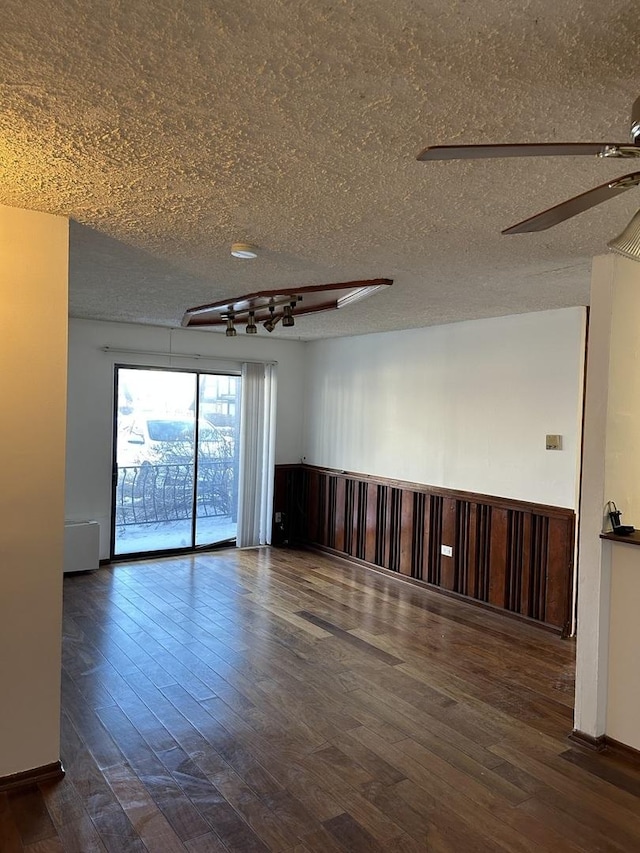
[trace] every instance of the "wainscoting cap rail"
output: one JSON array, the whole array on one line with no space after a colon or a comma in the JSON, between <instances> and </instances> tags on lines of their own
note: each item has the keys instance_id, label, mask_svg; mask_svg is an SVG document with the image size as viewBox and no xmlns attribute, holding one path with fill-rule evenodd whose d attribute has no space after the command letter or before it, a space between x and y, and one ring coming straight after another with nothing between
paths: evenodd
<instances>
[{"instance_id":1,"label":"wainscoting cap rail","mask_svg":"<svg viewBox=\"0 0 640 853\"><path fill-rule=\"evenodd\" d=\"M571 508L544 504L513 498L465 491L411 481L388 478L382 476L324 467L303 462L278 465L282 468L299 468L318 473L384 486L389 486L396 489L406 489L411 491L485 503L493 506L537 512L559 517L574 517L575 511ZM615 537L616 541L629 540L630 537ZM606 534L602 534L601 538L607 538Z\"/></svg>"},{"instance_id":2,"label":"wainscoting cap rail","mask_svg":"<svg viewBox=\"0 0 640 853\"><path fill-rule=\"evenodd\" d=\"M122 348L105 345L99 348L105 353L124 354L170 358L179 358L196 359L229 363L230 361L229 357L225 357L209 355L198 353L187 353L145 350ZM271 365L277 365L279 362L272 360L265 360L240 358L232 360L242 363L251 363Z\"/></svg>"}]
</instances>

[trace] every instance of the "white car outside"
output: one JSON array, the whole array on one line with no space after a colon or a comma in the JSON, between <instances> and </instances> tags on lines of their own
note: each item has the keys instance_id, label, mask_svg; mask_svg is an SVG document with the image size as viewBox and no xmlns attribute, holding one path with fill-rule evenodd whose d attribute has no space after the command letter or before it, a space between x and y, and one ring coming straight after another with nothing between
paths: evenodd
<instances>
[{"instance_id":1,"label":"white car outside","mask_svg":"<svg viewBox=\"0 0 640 853\"><path fill-rule=\"evenodd\" d=\"M116 450L116 460L118 467L152 464L190 463L194 458L195 420L192 416L143 414L135 415L128 419L120 418ZM233 439L204 418L200 418L198 424L198 446L200 459L208 460L229 459L234 454Z\"/></svg>"}]
</instances>

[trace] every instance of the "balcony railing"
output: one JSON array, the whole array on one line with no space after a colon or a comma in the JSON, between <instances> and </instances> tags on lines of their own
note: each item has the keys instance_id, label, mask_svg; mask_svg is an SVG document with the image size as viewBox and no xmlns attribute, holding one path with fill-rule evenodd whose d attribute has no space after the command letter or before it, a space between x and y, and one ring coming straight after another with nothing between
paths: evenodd
<instances>
[{"instance_id":1,"label":"balcony railing","mask_svg":"<svg viewBox=\"0 0 640 853\"><path fill-rule=\"evenodd\" d=\"M174 521L191 518L194 510L194 465L181 463L164 463L156 464L144 463L143 465L118 467L115 502L116 526L122 526ZM234 459L225 459L199 462L198 468L195 511L198 518L235 515L234 484Z\"/></svg>"}]
</instances>

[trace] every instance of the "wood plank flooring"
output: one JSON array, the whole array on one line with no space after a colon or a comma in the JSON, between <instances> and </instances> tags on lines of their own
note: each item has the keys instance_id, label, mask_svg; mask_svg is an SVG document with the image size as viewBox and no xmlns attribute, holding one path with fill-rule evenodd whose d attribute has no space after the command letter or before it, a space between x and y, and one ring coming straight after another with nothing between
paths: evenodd
<instances>
[{"instance_id":1,"label":"wood plank flooring","mask_svg":"<svg viewBox=\"0 0 640 853\"><path fill-rule=\"evenodd\" d=\"M430 851L434 853L531 853L541 851L640 851L640 768L613 756L595 754L569 744L566 737L572 726L574 645L542 630L319 554L264 548L124 564L65 579L62 756L67 772L64 781L0 795L0 849L3 853L75 851L177 853L292 851L299 853Z\"/></svg>"}]
</instances>

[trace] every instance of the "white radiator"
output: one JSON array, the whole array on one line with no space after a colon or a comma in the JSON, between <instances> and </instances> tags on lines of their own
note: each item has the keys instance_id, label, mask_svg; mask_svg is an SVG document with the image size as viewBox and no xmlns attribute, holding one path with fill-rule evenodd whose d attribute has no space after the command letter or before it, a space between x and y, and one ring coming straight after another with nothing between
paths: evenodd
<instances>
[{"instance_id":1,"label":"white radiator","mask_svg":"<svg viewBox=\"0 0 640 853\"><path fill-rule=\"evenodd\" d=\"M63 569L64 573L92 570L99 569L99 538L100 528L97 521L66 521L65 525L64 538L64 558Z\"/></svg>"}]
</instances>

